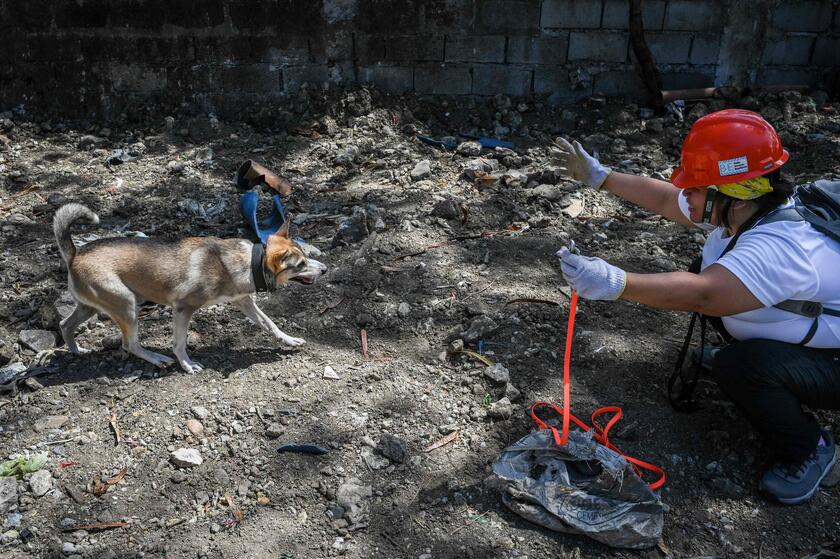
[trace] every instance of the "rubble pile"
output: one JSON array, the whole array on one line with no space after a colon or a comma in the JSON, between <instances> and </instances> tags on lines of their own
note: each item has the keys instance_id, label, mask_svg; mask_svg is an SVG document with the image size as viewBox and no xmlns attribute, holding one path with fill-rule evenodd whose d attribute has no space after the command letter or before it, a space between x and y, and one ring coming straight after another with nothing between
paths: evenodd
<instances>
[{"instance_id":1,"label":"rubble pile","mask_svg":"<svg viewBox=\"0 0 840 559\"><path fill-rule=\"evenodd\" d=\"M557 136L576 139L613 169L667 180L679 157L679 146L691 123L710 111L733 106L759 111L777 128L793 157L785 170L795 182L836 175L840 154L840 106L821 93L788 92L670 104L664 113L598 98L560 109L499 95L486 101L386 96L364 89L340 92L304 88L287 107L266 107L233 121L212 114L126 115L109 124L31 120L22 112L0 113L0 460L46 456L40 468L0 478L0 548L4 555L85 557L240 556L257 546L272 556L506 557L559 556L602 556L606 551L590 541L536 530L505 510L483 481L499 451L528 432L528 406L539 399L560 402L562 344L569 301L553 255L568 240L633 272L684 270L705 241L702 234L561 178L550 157ZM129 235L173 239L189 236L247 237L232 179L241 161L253 158L291 182L292 233L330 267L316 286L288 285L273 294L259 294L261 308L284 330L308 341L300 349L286 350L232 307L218 304L195 313L189 340L191 354L208 368L188 376L175 367L158 369L123 352L116 327L104 314L87 321L76 338L94 352L74 357L64 347L56 326L73 308L51 227L52 213L66 201L83 202L99 214L102 223L73 229L77 245L101 237ZM766 556L799 556L835 535L840 506L833 490L793 518L773 506L756 513L754 483L763 456L757 446L736 443L750 431L711 386L704 388L711 408L692 416L674 416L663 390L687 317L628 304L582 303L574 359L575 405L583 410L621 402L629 418L615 431L623 446L667 468L665 543L678 556L737 556L762 550ZM166 307L142 307L141 338L153 350L171 354L172 312ZM840 415L825 413L821 421L840 429ZM278 446L289 442L297 451L277 453Z\"/></svg>"}]
</instances>

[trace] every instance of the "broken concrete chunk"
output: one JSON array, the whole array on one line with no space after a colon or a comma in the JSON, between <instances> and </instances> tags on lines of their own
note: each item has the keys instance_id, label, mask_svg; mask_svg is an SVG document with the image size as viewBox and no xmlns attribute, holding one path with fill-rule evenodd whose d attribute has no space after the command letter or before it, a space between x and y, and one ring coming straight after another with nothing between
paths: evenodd
<instances>
[{"instance_id":1,"label":"broken concrete chunk","mask_svg":"<svg viewBox=\"0 0 840 559\"><path fill-rule=\"evenodd\" d=\"M203 463L203 459L198 450L194 449L181 448L171 453L170 460L176 467L183 468L190 468L199 466Z\"/></svg>"},{"instance_id":2,"label":"broken concrete chunk","mask_svg":"<svg viewBox=\"0 0 840 559\"><path fill-rule=\"evenodd\" d=\"M404 462L408 454L406 443L397 437L386 433L381 436L377 449L384 456L390 460L400 463Z\"/></svg>"},{"instance_id":3,"label":"broken concrete chunk","mask_svg":"<svg viewBox=\"0 0 840 559\"><path fill-rule=\"evenodd\" d=\"M561 206L565 206L562 210L563 213L572 218L575 218L582 214L584 209L583 200L578 194L572 194L563 199L560 203Z\"/></svg>"},{"instance_id":4,"label":"broken concrete chunk","mask_svg":"<svg viewBox=\"0 0 840 559\"><path fill-rule=\"evenodd\" d=\"M481 154L482 148L481 143L474 141L467 141L457 145L456 152L462 155L469 156L477 156Z\"/></svg>"},{"instance_id":5,"label":"broken concrete chunk","mask_svg":"<svg viewBox=\"0 0 840 559\"><path fill-rule=\"evenodd\" d=\"M513 413L513 405L507 397L505 397L490 405L488 412L488 416L494 419L507 419L511 417Z\"/></svg>"},{"instance_id":6,"label":"broken concrete chunk","mask_svg":"<svg viewBox=\"0 0 840 559\"><path fill-rule=\"evenodd\" d=\"M56 337L53 332L45 330L24 330L19 333L19 341L26 346L36 352L45 351L56 347Z\"/></svg>"},{"instance_id":7,"label":"broken concrete chunk","mask_svg":"<svg viewBox=\"0 0 840 559\"><path fill-rule=\"evenodd\" d=\"M29 480L29 484L32 491L36 497L40 497L44 495L53 488L53 481L52 474L47 470L42 469L32 474Z\"/></svg>"},{"instance_id":8,"label":"broken concrete chunk","mask_svg":"<svg viewBox=\"0 0 840 559\"><path fill-rule=\"evenodd\" d=\"M369 504L368 500L372 497L372 487L363 485L359 479L351 478L348 482L341 485L336 492L336 503L344 509L344 517L352 527L360 527L367 524L367 519L369 508Z\"/></svg>"},{"instance_id":9,"label":"broken concrete chunk","mask_svg":"<svg viewBox=\"0 0 840 559\"><path fill-rule=\"evenodd\" d=\"M499 169L499 164L497 160L494 159L479 158L468 161L464 166L462 172L465 177L471 180L475 179L483 174L492 172Z\"/></svg>"},{"instance_id":10,"label":"broken concrete chunk","mask_svg":"<svg viewBox=\"0 0 840 559\"><path fill-rule=\"evenodd\" d=\"M366 210L360 206L354 206L353 213L350 217L344 219L340 224L332 242L333 247L344 245L352 244L360 241L367 237L370 233L368 226L368 218Z\"/></svg>"},{"instance_id":11,"label":"broken concrete chunk","mask_svg":"<svg viewBox=\"0 0 840 559\"><path fill-rule=\"evenodd\" d=\"M431 165L429 160L423 160L416 164L410 174L412 181L418 181L428 177L431 175Z\"/></svg>"},{"instance_id":12,"label":"broken concrete chunk","mask_svg":"<svg viewBox=\"0 0 840 559\"><path fill-rule=\"evenodd\" d=\"M471 342L483 337L496 330L499 326L493 319L485 315L473 320L468 329L460 334L460 337L466 342Z\"/></svg>"},{"instance_id":13,"label":"broken concrete chunk","mask_svg":"<svg viewBox=\"0 0 840 559\"><path fill-rule=\"evenodd\" d=\"M432 211L433 216L449 220L450 219L461 219L461 204L456 200L451 198L447 198L436 203Z\"/></svg>"},{"instance_id":14,"label":"broken concrete chunk","mask_svg":"<svg viewBox=\"0 0 840 559\"><path fill-rule=\"evenodd\" d=\"M484 369L484 375L492 381L498 384L507 384L510 380L510 373L501 363L497 363L492 366Z\"/></svg>"}]
</instances>

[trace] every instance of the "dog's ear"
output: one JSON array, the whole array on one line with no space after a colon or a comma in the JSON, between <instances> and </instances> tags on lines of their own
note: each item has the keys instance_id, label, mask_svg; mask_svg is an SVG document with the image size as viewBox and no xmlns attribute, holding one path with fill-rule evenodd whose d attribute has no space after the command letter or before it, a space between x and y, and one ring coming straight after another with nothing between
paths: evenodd
<instances>
[{"instance_id":1,"label":"dog's ear","mask_svg":"<svg viewBox=\"0 0 840 559\"><path fill-rule=\"evenodd\" d=\"M288 238L289 230L291 221L288 215L283 225L277 233L280 237L287 238Z\"/></svg>"}]
</instances>

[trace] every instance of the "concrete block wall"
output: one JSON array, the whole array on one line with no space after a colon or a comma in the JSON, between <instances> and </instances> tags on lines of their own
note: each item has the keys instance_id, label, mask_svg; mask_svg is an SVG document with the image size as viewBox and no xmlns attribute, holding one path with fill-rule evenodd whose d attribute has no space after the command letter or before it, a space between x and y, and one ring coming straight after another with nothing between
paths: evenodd
<instances>
[{"instance_id":1,"label":"concrete block wall","mask_svg":"<svg viewBox=\"0 0 840 559\"><path fill-rule=\"evenodd\" d=\"M389 93L413 92L437 95L485 95L548 96L552 102L569 102L595 94L640 98L642 88L628 39L628 0L0 0L0 29L7 41L0 53L0 110L22 105L66 114L105 116L132 104L162 101L191 102L222 99L227 107L282 99L308 85L369 83ZM840 46L840 0L643 0L643 17L648 43L661 71L666 88L702 87L738 81L773 83L793 81L823 87L838 74ZM750 56L745 56L743 44L751 44Z\"/></svg>"},{"instance_id":2,"label":"concrete block wall","mask_svg":"<svg viewBox=\"0 0 840 559\"><path fill-rule=\"evenodd\" d=\"M822 0L787 0L782 2L773 10L767 27L766 44L762 58L762 65L756 78L761 82L770 84L791 83L804 83L817 86L813 70L821 68L837 68L840 64L840 7L836 1Z\"/></svg>"}]
</instances>

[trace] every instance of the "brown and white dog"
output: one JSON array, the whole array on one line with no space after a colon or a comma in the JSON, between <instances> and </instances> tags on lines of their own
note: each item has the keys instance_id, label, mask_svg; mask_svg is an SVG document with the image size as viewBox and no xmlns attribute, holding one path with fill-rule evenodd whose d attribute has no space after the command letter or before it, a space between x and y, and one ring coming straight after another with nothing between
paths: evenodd
<instances>
[{"instance_id":1,"label":"brown and white dog","mask_svg":"<svg viewBox=\"0 0 840 559\"><path fill-rule=\"evenodd\" d=\"M55 213L53 226L60 253L67 265L69 290L77 305L71 315L61 321L60 329L69 350L79 355L91 351L79 347L74 338L75 330L98 311L104 312L114 320L122 332L122 348L159 367L171 362L173 358L144 349L138 340L138 306L146 301L173 306L174 353L183 370L191 373L203 369L202 365L191 360L186 351L188 328L193 312L202 307L227 301L239 308L248 318L288 346L300 346L305 340L288 336L255 304L255 291L275 288L290 280L310 285L327 270L325 265L305 255L298 244L288 238L288 223L268 240L266 248L243 239L189 238L174 243L138 237L100 239L76 248L70 235L70 227L75 220L84 219L95 224L100 221L96 214L80 204L66 204Z\"/></svg>"}]
</instances>

